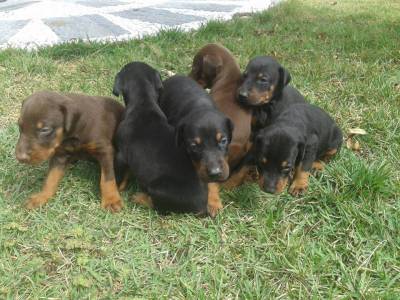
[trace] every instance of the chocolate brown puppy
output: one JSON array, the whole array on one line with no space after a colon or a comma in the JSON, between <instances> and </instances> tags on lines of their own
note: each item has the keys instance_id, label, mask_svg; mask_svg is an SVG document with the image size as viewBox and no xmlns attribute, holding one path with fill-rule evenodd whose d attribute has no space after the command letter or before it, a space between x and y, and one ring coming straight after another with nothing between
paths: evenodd
<instances>
[{"instance_id":1,"label":"chocolate brown puppy","mask_svg":"<svg viewBox=\"0 0 400 300\"><path fill-rule=\"evenodd\" d=\"M65 169L70 162L83 158L94 158L99 162L101 169L100 187L101 191L101 206L113 212L121 211L123 203L117 188L114 175L113 156L114 151L112 141L114 133L121 119L124 109L122 105L110 98L89 96L78 94L63 94L47 91L41 91L29 96L23 103L20 117L18 122L20 134L15 153L18 161L28 164L38 164L49 159L49 171L41 191L31 196L26 203L26 207L30 209L42 206L56 193L58 185L64 175Z\"/></svg>"}]
</instances>

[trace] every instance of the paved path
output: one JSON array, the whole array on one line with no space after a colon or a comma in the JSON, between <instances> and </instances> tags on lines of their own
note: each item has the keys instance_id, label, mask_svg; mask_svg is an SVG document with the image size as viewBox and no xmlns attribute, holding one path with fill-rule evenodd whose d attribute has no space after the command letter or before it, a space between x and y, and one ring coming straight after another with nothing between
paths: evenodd
<instances>
[{"instance_id":1,"label":"paved path","mask_svg":"<svg viewBox=\"0 0 400 300\"><path fill-rule=\"evenodd\" d=\"M184 30L193 29L212 19L230 19L235 13L265 10L279 0L157 0L72 0L68 1L0 0L0 48L12 47L17 48L33 48L65 42L79 39L100 41L109 40L121 40L135 38L155 33L162 28L180 28Z\"/></svg>"}]
</instances>

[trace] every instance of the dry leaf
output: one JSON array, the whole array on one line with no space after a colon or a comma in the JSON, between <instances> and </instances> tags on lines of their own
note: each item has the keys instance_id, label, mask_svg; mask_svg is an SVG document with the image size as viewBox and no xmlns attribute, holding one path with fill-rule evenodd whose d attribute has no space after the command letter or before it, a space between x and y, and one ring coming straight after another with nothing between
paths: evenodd
<instances>
[{"instance_id":1,"label":"dry leaf","mask_svg":"<svg viewBox=\"0 0 400 300\"><path fill-rule=\"evenodd\" d=\"M360 135L365 135L367 134L365 130L360 128L353 128L349 129L349 136Z\"/></svg>"}]
</instances>

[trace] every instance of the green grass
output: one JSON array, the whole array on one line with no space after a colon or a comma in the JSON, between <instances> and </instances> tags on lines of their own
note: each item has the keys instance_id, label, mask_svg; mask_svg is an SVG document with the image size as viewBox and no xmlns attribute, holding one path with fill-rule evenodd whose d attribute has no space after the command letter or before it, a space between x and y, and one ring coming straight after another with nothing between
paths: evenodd
<instances>
[{"instance_id":1,"label":"green grass","mask_svg":"<svg viewBox=\"0 0 400 300\"><path fill-rule=\"evenodd\" d=\"M113 298L180 299L400 299L400 70L399 34L400 4L395 1L336 1L321 1L307 0L286 2L265 13L224 23L213 22L195 32L185 33L170 31L142 40L112 44L82 43L45 48L35 52L7 49L0 54L0 299L37 299L42 298L67 299L109 299ZM312 178L309 192L303 197L293 198L286 194L274 196L263 193L254 184L223 193L224 210L215 220L198 218L189 215L160 217L154 212L134 205L129 200L134 187L123 194L127 206L122 213L114 215L101 210L98 189L99 169L95 164L80 162L71 167L53 200L44 208L30 213L21 207L31 193L39 190L46 173L46 166L32 167L18 164L14 156L14 149L18 135L16 123L21 101L35 90L46 89L81 92L97 95L111 95L113 77L124 64L133 60L145 61L160 70L165 78L167 71L187 73L196 50L206 43L217 41L224 44L237 56L242 69L251 57L262 54L274 54L292 74L293 83L309 100L329 111L346 133L349 128L361 127L369 134L358 139L362 147L362 154L354 153L346 149L319 175Z\"/></svg>"}]
</instances>

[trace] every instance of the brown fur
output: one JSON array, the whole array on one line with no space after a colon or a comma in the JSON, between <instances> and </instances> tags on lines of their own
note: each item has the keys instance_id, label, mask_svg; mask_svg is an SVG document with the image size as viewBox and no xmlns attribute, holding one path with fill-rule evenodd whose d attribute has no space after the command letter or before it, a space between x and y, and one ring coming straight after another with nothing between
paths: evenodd
<instances>
[{"instance_id":1,"label":"brown fur","mask_svg":"<svg viewBox=\"0 0 400 300\"><path fill-rule=\"evenodd\" d=\"M257 89L253 88L250 92L248 97L248 101L254 105L263 105L268 103L272 98L274 94L275 87L273 85L270 89L265 92L259 92Z\"/></svg>"},{"instance_id":2,"label":"brown fur","mask_svg":"<svg viewBox=\"0 0 400 300\"><path fill-rule=\"evenodd\" d=\"M153 208L153 201L151 197L148 194L144 193L139 193L133 196L133 202L137 204L142 205L149 208Z\"/></svg>"},{"instance_id":3,"label":"brown fur","mask_svg":"<svg viewBox=\"0 0 400 300\"><path fill-rule=\"evenodd\" d=\"M117 126L121 119L124 107L110 98L88 96L77 94L61 94L53 92L44 91L35 93L25 100L21 109L21 116L19 120L20 135L16 148L16 156L19 161L29 164L37 164L50 159L48 176L41 192L30 197L26 205L29 209L43 205L55 194L58 184L62 178L66 167L70 162L81 158L94 157L101 165L101 177L100 184L102 196L102 207L114 212L122 209L122 201L116 186L114 172L112 139Z\"/></svg>"},{"instance_id":4,"label":"brown fur","mask_svg":"<svg viewBox=\"0 0 400 300\"><path fill-rule=\"evenodd\" d=\"M296 168L293 181L290 186L289 191L293 196L297 196L303 193L307 190L308 186L308 179L310 174L302 169L302 165L301 164Z\"/></svg>"},{"instance_id":5,"label":"brown fur","mask_svg":"<svg viewBox=\"0 0 400 300\"><path fill-rule=\"evenodd\" d=\"M209 215L214 218L223 207L219 194L219 184L215 183L209 183L208 186L208 201L207 210Z\"/></svg>"}]
</instances>

